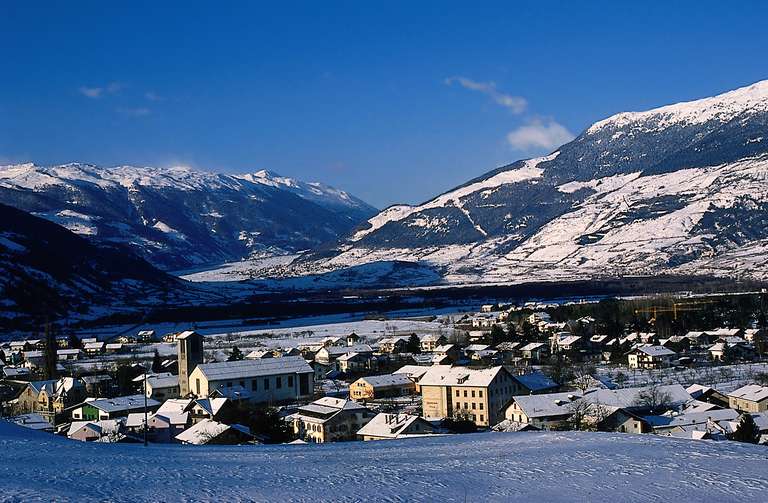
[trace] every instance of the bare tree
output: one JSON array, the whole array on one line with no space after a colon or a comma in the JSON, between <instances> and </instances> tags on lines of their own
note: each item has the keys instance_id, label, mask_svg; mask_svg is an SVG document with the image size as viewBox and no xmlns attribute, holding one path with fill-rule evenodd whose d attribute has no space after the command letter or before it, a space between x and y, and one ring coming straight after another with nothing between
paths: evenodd
<instances>
[{"instance_id":1,"label":"bare tree","mask_svg":"<svg viewBox=\"0 0 768 503\"><path fill-rule=\"evenodd\" d=\"M573 374L572 384L583 393L594 385L595 381L595 369L593 366L585 364L580 364L572 367L572 376Z\"/></svg>"},{"instance_id":2,"label":"bare tree","mask_svg":"<svg viewBox=\"0 0 768 503\"><path fill-rule=\"evenodd\" d=\"M668 409L671 405L672 399L671 395L656 384L654 384L640 391L635 401L635 405L649 410L653 413Z\"/></svg>"}]
</instances>

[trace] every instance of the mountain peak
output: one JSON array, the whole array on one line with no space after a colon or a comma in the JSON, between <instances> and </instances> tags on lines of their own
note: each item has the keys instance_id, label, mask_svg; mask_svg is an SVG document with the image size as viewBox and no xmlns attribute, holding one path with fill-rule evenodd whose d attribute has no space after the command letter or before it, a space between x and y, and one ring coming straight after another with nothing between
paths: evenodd
<instances>
[{"instance_id":1,"label":"mountain peak","mask_svg":"<svg viewBox=\"0 0 768 503\"><path fill-rule=\"evenodd\" d=\"M587 130L587 134L595 133L607 127L620 128L635 123L646 123L651 121L658 122L655 126L659 129L673 125L699 124L714 120L721 122L727 122L743 113L750 114L768 111L768 80L764 80L714 96L672 104L640 112L622 112L595 123Z\"/></svg>"}]
</instances>

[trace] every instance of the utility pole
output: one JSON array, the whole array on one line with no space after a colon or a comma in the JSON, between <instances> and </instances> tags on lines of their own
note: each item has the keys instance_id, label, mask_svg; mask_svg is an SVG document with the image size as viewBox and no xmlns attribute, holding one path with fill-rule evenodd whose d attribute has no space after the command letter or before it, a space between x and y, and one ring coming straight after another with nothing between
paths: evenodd
<instances>
[{"instance_id":1,"label":"utility pole","mask_svg":"<svg viewBox=\"0 0 768 503\"><path fill-rule=\"evenodd\" d=\"M147 371L145 368L144 377L144 422L143 435L144 445L146 448L148 444L148 440L147 438L148 434L147 429L148 431L148 423L147 400Z\"/></svg>"}]
</instances>

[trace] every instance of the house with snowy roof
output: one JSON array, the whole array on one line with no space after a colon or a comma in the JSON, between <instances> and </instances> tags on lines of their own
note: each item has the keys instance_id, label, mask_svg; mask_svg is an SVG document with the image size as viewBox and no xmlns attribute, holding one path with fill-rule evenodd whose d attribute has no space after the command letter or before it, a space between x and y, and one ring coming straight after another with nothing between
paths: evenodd
<instances>
[{"instance_id":1,"label":"house with snowy roof","mask_svg":"<svg viewBox=\"0 0 768 503\"><path fill-rule=\"evenodd\" d=\"M693 399L700 402L709 403L722 408L726 408L729 407L729 401L728 396L711 387L697 384L693 384L685 389L691 395Z\"/></svg>"},{"instance_id":2,"label":"house with snowy roof","mask_svg":"<svg viewBox=\"0 0 768 503\"><path fill-rule=\"evenodd\" d=\"M451 362L455 362L460 359L460 355L459 348L454 344L442 344L444 345L437 346L433 352L437 356L447 357Z\"/></svg>"},{"instance_id":3,"label":"house with snowy roof","mask_svg":"<svg viewBox=\"0 0 768 503\"><path fill-rule=\"evenodd\" d=\"M532 342L520 347L521 359L534 363L540 362L550 356L550 348L545 342Z\"/></svg>"},{"instance_id":4,"label":"house with snowy roof","mask_svg":"<svg viewBox=\"0 0 768 503\"><path fill-rule=\"evenodd\" d=\"M513 377L520 386L522 393L535 394L548 393L557 389L560 385L548 376L539 370L534 371L519 375L513 375Z\"/></svg>"},{"instance_id":5,"label":"house with snowy roof","mask_svg":"<svg viewBox=\"0 0 768 503\"><path fill-rule=\"evenodd\" d=\"M241 445L254 442L254 438L248 427L238 424L229 425L209 419L205 419L193 425L176 436L175 440L183 444L194 445Z\"/></svg>"},{"instance_id":6,"label":"house with snowy roof","mask_svg":"<svg viewBox=\"0 0 768 503\"><path fill-rule=\"evenodd\" d=\"M447 339L443 335L439 334L425 334L420 339L420 348L422 352L433 352L437 347L442 345L446 343Z\"/></svg>"},{"instance_id":7,"label":"house with snowy roof","mask_svg":"<svg viewBox=\"0 0 768 503\"><path fill-rule=\"evenodd\" d=\"M147 376L146 383L146 391L147 396L161 401L179 397L179 379L178 375L153 375Z\"/></svg>"},{"instance_id":8,"label":"house with snowy roof","mask_svg":"<svg viewBox=\"0 0 768 503\"><path fill-rule=\"evenodd\" d=\"M366 355L372 355L374 351L370 345L364 344L359 344L351 346L334 346L322 347L315 353L314 358L317 362L327 365L335 362L340 357L349 353L354 353Z\"/></svg>"},{"instance_id":9,"label":"house with snowy roof","mask_svg":"<svg viewBox=\"0 0 768 503\"><path fill-rule=\"evenodd\" d=\"M713 361L724 362L752 359L755 355L755 350L754 346L741 337L722 337L708 349L710 357Z\"/></svg>"},{"instance_id":10,"label":"house with snowy roof","mask_svg":"<svg viewBox=\"0 0 768 503\"><path fill-rule=\"evenodd\" d=\"M235 406L233 402L226 398L199 398L190 400L184 407L183 411L189 413L192 423L197 423L204 419L212 419L218 421L226 421L234 411Z\"/></svg>"},{"instance_id":11,"label":"house with snowy roof","mask_svg":"<svg viewBox=\"0 0 768 503\"><path fill-rule=\"evenodd\" d=\"M156 341L156 334L155 330L142 330L137 333L136 337L136 341L144 343Z\"/></svg>"},{"instance_id":12,"label":"house with snowy roof","mask_svg":"<svg viewBox=\"0 0 768 503\"><path fill-rule=\"evenodd\" d=\"M88 398L79 406L72 410L72 419L75 421L96 421L126 417L129 413L136 412L143 412L145 407L145 398L147 410L154 412L161 404L159 401L146 397L142 394L110 398Z\"/></svg>"},{"instance_id":13,"label":"house with snowy roof","mask_svg":"<svg viewBox=\"0 0 768 503\"><path fill-rule=\"evenodd\" d=\"M297 412L287 417L292 424L296 435L305 442L320 443L355 440L357 432L376 415L363 405L353 400L330 397L323 397L309 404L298 407Z\"/></svg>"},{"instance_id":14,"label":"house with snowy roof","mask_svg":"<svg viewBox=\"0 0 768 503\"><path fill-rule=\"evenodd\" d=\"M436 365L429 368L419 382L421 390L423 414L426 419L460 418L472 420L477 426L488 427L500 421L502 408L507 401L521 390L520 385L503 366L482 369L444 365Z\"/></svg>"},{"instance_id":15,"label":"house with snowy roof","mask_svg":"<svg viewBox=\"0 0 768 503\"><path fill-rule=\"evenodd\" d=\"M124 419L103 419L105 420L83 421L73 421L70 425L69 429L67 433L68 438L85 442L99 442L112 443L124 441L127 438L123 432L124 424Z\"/></svg>"},{"instance_id":16,"label":"house with snowy roof","mask_svg":"<svg viewBox=\"0 0 768 503\"><path fill-rule=\"evenodd\" d=\"M385 337L379 340L378 343L379 351L382 353L396 353L405 352L408 344L409 336L392 336L388 337Z\"/></svg>"},{"instance_id":17,"label":"house with snowy roof","mask_svg":"<svg viewBox=\"0 0 768 503\"><path fill-rule=\"evenodd\" d=\"M349 390L350 397L354 400L370 400L382 398L405 396L415 393L415 383L405 374L400 373L398 374L387 374L375 376L369 376L358 379L351 384Z\"/></svg>"},{"instance_id":18,"label":"house with snowy roof","mask_svg":"<svg viewBox=\"0 0 768 503\"><path fill-rule=\"evenodd\" d=\"M337 370L346 374L352 374L365 372L369 370L376 369L378 366L378 359L372 354L349 352L337 358L336 363Z\"/></svg>"},{"instance_id":19,"label":"house with snowy roof","mask_svg":"<svg viewBox=\"0 0 768 503\"><path fill-rule=\"evenodd\" d=\"M755 413L768 411L768 386L762 386L755 384L750 384L737 389L732 392L727 394L730 407L739 411L747 413Z\"/></svg>"},{"instance_id":20,"label":"house with snowy roof","mask_svg":"<svg viewBox=\"0 0 768 503\"><path fill-rule=\"evenodd\" d=\"M36 350L23 352L24 361L24 365L26 368L33 369L41 368L45 366L45 355L44 351Z\"/></svg>"},{"instance_id":21,"label":"house with snowy roof","mask_svg":"<svg viewBox=\"0 0 768 503\"><path fill-rule=\"evenodd\" d=\"M716 409L700 412L686 412L653 416L645 416L644 419L650 423L654 432L658 434L679 433L689 431L705 431L712 433L718 431L725 432L723 427L718 423L738 420L741 415L739 411L729 408L724 409Z\"/></svg>"},{"instance_id":22,"label":"house with snowy roof","mask_svg":"<svg viewBox=\"0 0 768 503\"><path fill-rule=\"evenodd\" d=\"M211 396L216 392L217 396L246 399L262 403L276 403L294 401L311 397L314 390L314 371L302 357L284 357L264 359L221 362L198 364L189 376L191 391L196 397L203 398Z\"/></svg>"},{"instance_id":23,"label":"house with snowy roof","mask_svg":"<svg viewBox=\"0 0 768 503\"><path fill-rule=\"evenodd\" d=\"M636 369L654 369L670 367L673 363L677 356L677 353L663 346L657 345L642 345L630 350L627 355L629 368Z\"/></svg>"},{"instance_id":24,"label":"house with snowy roof","mask_svg":"<svg viewBox=\"0 0 768 503\"><path fill-rule=\"evenodd\" d=\"M91 342L83 344L83 349L85 353L89 356L94 356L99 355L103 353L105 349L105 343L102 341L94 341L96 342Z\"/></svg>"},{"instance_id":25,"label":"house with snowy roof","mask_svg":"<svg viewBox=\"0 0 768 503\"><path fill-rule=\"evenodd\" d=\"M573 414L574 408L573 403L581 398L581 394L575 391L571 392L550 393L537 395L517 395L512 397L510 402L506 406L503 417L508 420L523 424L530 424L540 429L557 429L566 423Z\"/></svg>"},{"instance_id":26,"label":"house with snowy roof","mask_svg":"<svg viewBox=\"0 0 768 503\"><path fill-rule=\"evenodd\" d=\"M419 365L404 365L398 369L393 372L393 374L399 374L406 375L414 384L414 390L416 393L420 393L419 381L428 370L428 367L423 366Z\"/></svg>"},{"instance_id":27,"label":"house with snowy roof","mask_svg":"<svg viewBox=\"0 0 768 503\"><path fill-rule=\"evenodd\" d=\"M261 349L256 349L252 351L245 355L245 359L254 359L273 358L274 354L271 349L263 348L259 348Z\"/></svg>"},{"instance_id":28,"label":"house with snowy roof","mask_svg":"<svg viewBox=\"0 0 768 503\"><path fill-rule=\"evenodd\" d=\"M75 349L57 349L57 361L70 361L79 360L83 353L81 349L73 348Z\"/></svg>"},{"instance_id":29,"label":"house with snowy roof","mask_svg":"<svg viewBox=\"0 0 768 503\"><path fill-rule=\"evenodd\" d=\"M187 412L172 410L158 411L147 416L147 436L149 441L157 443L169 443L176 442L176 437L191 425L190 414ZM144 423L145 416L142 412L129 414L125 420L125 429L137 436L143 435Z\"/></svg>"},{"instance_id":30,"label":"house with snowy roof","mask_svg":"<svg viewBox=\"0 0 768 503\"><path fill-rule=\"evenodd\" d=\"M41 386L38 398L37 412L45 415L51 421L56 414L62 413L65 409L82 401L86 395L86 389L84 384L79 378L67 377L62 377L56 381L47 383Z\"/></svg>"},{"instance_id":31,"label":"house with snowy roof","mask_svg":"<svg viewBox=\"0 0 768 503\"><path fill-rule=\"evenodd\" d=\"M385 440L412 438L419 438L427 435L436 433L437 429L433 424L418 416L405 414L401 414L379 413L357 432L358 438L364 441Z\"/></svg>"},{"instance_id":32,"label":"house with snowy roof","mask_svg":"<svg viewBox=\"0 0 768 503\"><path fill-rule=\"evenodd\" d=\"M749 329L745 329L743 335L744 339L748 342L753 344L760 340L764 338L765 334L764 335L764 330L756 328Z\"/></svg>"}]
</instances>

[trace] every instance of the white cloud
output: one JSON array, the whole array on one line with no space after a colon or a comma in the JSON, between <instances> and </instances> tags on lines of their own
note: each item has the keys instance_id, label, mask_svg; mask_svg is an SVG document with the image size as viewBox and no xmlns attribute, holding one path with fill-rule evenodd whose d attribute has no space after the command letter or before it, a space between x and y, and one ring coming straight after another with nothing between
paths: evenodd
<instances>
[{"instance_id":1,"label":"white cloud","mask_svg":"<svg viewBox=\"0 0 768 503\"><path fill-rule=\"evenodd\" d=\"M150 91L145 93L145 98L150 101L156 101L154 102L164 101L164 97L160 96L154 92Z\"/></svg>"},{"instance_id":2,"label":"white cloud","mask_svg":"<svg viewBox=\"0 0 768 503\"><path fill-rule=\"evenodd\" d=\"M85 96L92 99L97 99L101 97L103 93L103 88L99 87L80 87L79 90L80 93Z\"/></svg>"},{"instance_id":3,"label":"white cloud","mask_svg":"<svg viewBox=\"0 0 768 503\"><path fill-rule=\"evenodd\" d=\"M553 149L566 143L572 140L574 136L569 130L562 125L551 119L542 120L536 119L525 125L518 128L507 134L506 139L510 146L517 150L525 151L541 149L548 150Z\"/></svg>"},{"instance_id":4,"label":"white cloud","mask_svg":"<svg viewBox=\"0 0 768 503\"><path fill-rule=\"evenodd\" d=\"M119 92L123 87L122 83L116 82L112 82L103 87L93 87L83 86L79 88L79 92L84 96L93 99L98 99L107 94L115 94Z\"/></svg>"},{"instance_id":5,"label":"white cloud","mask_svg":"<svg viewBox=\"0 0 768 503\"><path fill-rule=\"evenodd\" d=\"M524 112L527 106L527 101L522 97L509 95L501 92L497 89L495 82L478 82L465 77L456 76L445 79L445 85L458 84L466 89L480 92L490 97L496 103L510 110L512 113L519 114Z\"/></svg>"}]
</instances>

